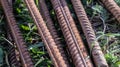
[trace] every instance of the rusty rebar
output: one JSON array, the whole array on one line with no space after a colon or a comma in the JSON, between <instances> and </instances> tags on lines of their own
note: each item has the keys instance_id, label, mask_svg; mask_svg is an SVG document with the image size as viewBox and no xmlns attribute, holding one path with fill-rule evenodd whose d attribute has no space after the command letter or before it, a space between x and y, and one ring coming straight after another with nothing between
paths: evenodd
<instances>
[{"instance_id":1,"label":"rusty rebar","mask_svg":"<svg viewBox=\"0 0 120 67\"><path fill-rule=\"evenodd\" d=\"M69 50L72 56L73 62L74 63L76 67L85 67L83 66L87 67L88 65L87 66L86 61L84 57L85 56L86 58L85 54L86 55L88 54L85 52L83 57L83 55L82 51L86 51L79 34L78 33L77 29L73 20L68 9L67 5L64 3L66 2L61 0L61 2L58 0L51 0L51 2L53 5L53 7L55 11L60 25L63 32L63 34L67 43ZM92 64L91 65L92 67Z\"/></svg>"},{"instance_id":2,"label":"rusty rebar","mask_svg":"<svg viewBox=\"0 0 120 67\"><path fill-rule=\"evenodd\" d=\"M0 0L0 4L1 3L5 14L8 22L8 24L10 28L12 35L14 39L14 41L16 44L16 46L20 54L20 58L22 62L22 66L25 67L33 67L33 64L29 53L26 46L20 31L18 27L15 19L11 9L11 6L9 6L8 0Z\"/></svg>"},{"instance_id":3,"label":"rusty rebar","mask_svg":"<svg viewBox=\"0 0 120 67\"><path fill-rule=\"evenodd\" d=\"M54 26L54 24L50 16L49 12L47 8L47 5L46 5L44 0L39 0L40 10L41 13L43 18L46 22L46 24L51 34L54 39L57 46L61 53L64 58L64 60L67 62L65 63L69 65L69 63L65 53L62 45L59 37L57 33L57 31Z\"/></svg>"},{"instance_id":4,"label":"rusty rebar","mask_svg":"<svg viewBox=\"0 0 120 67\"><path fill-rule=\"evenodd\" d=\"M72 3L78 18L81 25L84 33L86 37L88 44L89 48L93 51L91 51L92 53L93 59L96 65L97 66L104 67L108 67L108 65L105 59L100 47L98 42L96 41L96 37L93 29L89 20L90 19L88 19L82 4L80 0L71 0Z\"/></svg>"},{"instance_id":5,"label":"rusty rebar","mask_svg":"<svg viewBox=\"0 0 120 67\"><path fill-rule=\"evenodd\" d=\"M6 24L7 27L6 26L7 38L11 43L8 44L7 48L8 48L8 59L9 59L10 65L11 67L21 67L22 66L20 61L22 61L20 60L20 55L18 51L16 48L15 44L14 43L12 35L11 34L10 28L8 24ZM11 11L13 8L12 8L12 0L9 0L9 4L8 5L11 6ZM12 43L12 44L11 44Z\"/></svg>"},{"instance_id":6,"label":"rusty rebar","mask_svg":"<svg viewBox=\"0 0 120 67\"><path fill-rule=\"evenodd\" d=\"M86 63L88 67L93 67L92 63L90 59L89 57L88 59L89 55L88 56L87 51L84 44L83 43L80 35L74 21L72 17L69 9L65 0L60 0L63 7L66 13L66 15L68 18L69 22L71 26L71 29L74 29L71 31L73 31L77 41L78 41L78 45L80 46L80 50L81 50ZM87 58L87 59L86 60L86 58Z\"/></svg>"},{"instance_id":7,"label":"rusty rebar","mask_svg":"<svg viewBox=\"0 0 120 67\"><path fill-rule=\"evenodd\" d=\"M40 13L39 12L39 11L36 6L34 2L34 0L24 0L29 10L36 25L38 29L38 31L40 34L44 43L45 43L46 47L53 62L55 66L56 67L69 67L66 63L63 57L60 52L60 51L56 45L56 44L49 31L44 21L43 20L43 19Z\"/></svg>"},{"instance_id":8,"label":"rusty rebar","mask_svg":"<svg viewBox=\"0 0 120 67\"><path fill-rule=\"evenodd\" d=\"M118 21L120 22L120 8L114 0L101 0L104 5L112 14L117 20Z\"/></svg>"}]
</instances>

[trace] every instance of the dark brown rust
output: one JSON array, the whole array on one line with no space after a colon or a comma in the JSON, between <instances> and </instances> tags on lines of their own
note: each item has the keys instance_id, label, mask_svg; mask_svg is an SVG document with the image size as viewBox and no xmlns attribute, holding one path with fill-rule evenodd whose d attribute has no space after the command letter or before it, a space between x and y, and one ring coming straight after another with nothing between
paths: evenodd
<instances>
[{"instance_id":1,"label":"dark brown rust","mask_svg":"<svg viewBox=\"0 0 120 67\"><path fill-rule=\"evenodd\" d=\"M39 12L39 11L36 6L34 2L34 0L24 0L33 18L36 25L37 25L38 31L40 34L44 43L45 43L47 49L53 62L55 66L56 67L69 67L66 63L63 57L60 52L60 51L57 46L49 31L44 21L43 20L43 19L40 13Z\"/></svg>"},{"instance_id":2,"label":"dark brown rust","mask_svg":"<svg viewBox=\"0 0 120 67\"><path fill-rule=\"evenodd\" d=\"M47 8L47 5L46 5L44 0L39 0L40 10L41 13L43 18L46 22L46 24L51 34L54 39L57 46L61 53L64 58L64 60L67 62L65 63L69 65L66 55L63 49L62 45L60 41L60 39L57 33L57 31L54 26L54 24L50 16L49 12Z\"/></svg>"},{"instance_id":3,"label":"dark brown rust","mask_svg":"<svg viewBox=\"0 0 120 67\"><path fill-rule=\"evenodd\" d=\"M73 20L71 16L68 8L64 0L61 0L61 2L58 0L51 0L52 3L56 13L59 23L63 32L63 34L68 45L68 47L73 59L73 63L74 63L76 67L87 67L88 66L84 57L83 56L87 57L85 56L87 56L86 50L83 44L79 34L78 35L78 31ZM91 65L93 64L89 63L90 65L90 67L93 66ZM83 52L83 51L85 51L84 55ZM88 62L90 62L91 61L86 61Z\"/></svg>"},{"instance_id":4,"label":"dark brown rust","mask_svg":"<svg viewBox=\"0 0 120 67\"><path fill-rule=\"evenodd\" d=\"M71 0L73 5L78 18L83 30L87 40L89 48L92 49L92 53L93 59L97 67L99 66L102 67L108 67L108 65L105 59L100 47L98 42L96 41L96 37L92 27L89 20L88 19L82 4L80 0Z\"/></svg>"},{"instance_id":5,"label":"dark brown rust","mask_svg":"<svg viewBox=\"0 0 120 67\"><path fill-rule=\"evenodd\" d=\"M76 59L74 60L79 60L79 65L82 66L83 66L83 64L80 56L75 44L71 34L68 27L66 23L66 21L62 12L61 9L62 5L61 7L58 2L57 1L57 0L52 1L54 0L51 0L51 1L56 12L57 17L61 27L66 41L69 46L69 50L71 54L72 55L74 55L74 57L72 56L72 57ZM75 63L78 61L73 61ZM78 55L78 58L75 57L77 57ZM78 65L77 63L76 65ZM72 54L72 53L73 53L74 54Z\"/></svg>"},{"instance_id":6,"label":"dark brown rust","mask_svg":"<svg viewBox=\"0 0 120 67\"><path fill-rule=\"evenodd\" d=\"M120 7L116 4L114 0L101 0L102 2L105 6L113 15L114 17L115 15L115 17L120 23Z\"/></svg>"},{"instance_id":7,"label":"dark brown rust","mask_svg":"<svg viewBox=\"0 0 120 67\"><path fill-rule=\"evenodd\" d=\"M20 58L22 62L22 66L25 67L33 67L33 64L30 56L24 41L22 37L19 29L16 23L16 21L12 12L11 7L10 5L9 7L9 4L7 0L0 0L0 4L1 3L5 13L8 23L9 26L13 37L14 39L15 44L16 42L16 47L17 47L20 54Z\"/></svg>"},{"instance_id":8,"label":"dark brown rust","mask_svg":"<svg viewBox=\"0 0 120 67\"><path fill-rule=\"evenodd\" d=\"M77 40L79 46L80 46L80 49L82 51L83 56L88 67L93 67L92 62L91 61L90 58L87 58L87 57L90 57L88 56L87 51L82 41L81 37L80 37L78 30L76 26L74 21L69 10L68 6L67 6L67 4L65 0L60 0L63 7L65 11L66 15L69 21L69 23L71 25L71 28L74 33L74 35L75 35L76 39ZM86 59L87 58L87 59Z\"/></svg>"},{"instance_id":9,"label":"dark brown rust","mask_svg":"<svg viewBox=\"0 0 120 67\"><path fill-rule=\"evenodd\" d=\"M6 24L7 28L6 26L7 38L11 43L9 43L7 49L8 47L8 53L9 51L8 56L8 57L10 64L11 67L21 67L20 56L19 52L18 51L15 47L15 46L12 35L11 34L10 28L8 24ZM11 6L12 6L12 2L11 1L13 0L9 0L9 6ZM11 9L12 11L12 8ZM10 4L11 4L11 5L10 5Z\"/></svg>"}]
</instances>

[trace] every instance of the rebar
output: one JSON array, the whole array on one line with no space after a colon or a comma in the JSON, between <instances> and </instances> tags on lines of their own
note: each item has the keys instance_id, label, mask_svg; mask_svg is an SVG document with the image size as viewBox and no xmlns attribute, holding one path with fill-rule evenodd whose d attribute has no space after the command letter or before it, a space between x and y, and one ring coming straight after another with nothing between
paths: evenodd
<instances>
[{"instance_id":1,"label":"rebar","mask_svg":"<svg viewBox=\"0 0 120 67\"><path fill-rule=\"evenodd\" d=\"M87 67L87 65L84 57L83 56L81 48L80 50L81 45L83 45L82 41L78 33L77 29L73 20L72 19L70 13L69 15L69 11L70 10L66 9L67 4L64 8L63 4L64 5L62 1L60 2L59 0L51 0L51 2L53 5L53 7L55 11L60 25L63 32L63 34L67 43L69 50L72 56L73 62L74 63L76 67L85 67L83 66ZM86 52L84 55L87 54ZM78 42L79 40L79 44ZM62 5L61 3L62 2Z\"/></svg>"},{"instance_id":2,"label":"rebar","mask_svg":"<svg viewBox=\"0 0 120 67\"><path fill-rule=\"evenodd\" d=\"M86 37L88 44L89 47L92 53L93 59L96 65L97 66L104 67L108 67L108 65L105 59L100 47L98 42L96 41L96 37L93 29L89 20L90 19L88 19L82 4L80 0L71 0L72 3L76 13L79 21L82 27L84 33Z\"/></svg>"},{"instance_id":3,"label":"rebar","mask_svg":"<svg viewBox=\"0 0 120 67\"><path fill-rule=\"evenodd\" d=\"M60 0L63 7L65 11L67 17L69 21L70 26L71 24L71 29L74 29L71 31L73 31L77 41L78 41L78 45L80 46L80 49L82 53L85 60L85 64L86 63L88 67L93 67L92 63L90 58L88 58L89 56L86 49L84 44L83 43L80 35L78 31L77 26L76 26L74 21L72 17L69 9L65 0ZM86 58L87 58L87 59L86 60Z\"/></svg>"},{"instance_id":4,"label":"rebar","mask_svg":"<svg viewBox=\"0 0 120 67\"><path fill-rule=\"evenodd\" d=\"M113 15L117 20L118 21L120 22L120 8L114 0L101 0L104 5Z\"/></svg>"},{"instance_id":5,"label":"rebar","mask_svg":"<svg viewBox=\"0 0 120 67\"><path fill-rule=\"evenodd\" d=\"M40 34L44 43L45 43L46 47L53 62L55 66L56 67L69 67L66 63L63 57L60 52L60 51L56 45L56 44L49 31L44 21L43 20L43 19L40 13L39 12L39 11L34 2L34 0L24 0L29 10L36 25L38 29L38 31Z\"/></svg>"},{"instance_id":6,"label":"rebar","mask_svg":"<svg viewBox=\"0 0 120 67\"><path fill-rule=\"evenodd\" d=\"M54 24L50 16L50 14L47 8L47 5L46 5L44 0L39 0L40 10L41 13L43 18L46 22L46 24L51 34L54 39L57 46L61 53L64 58L64 60L67 62L65 63L69 65L69 63L63 48L63 45L61 43L60 38L57 33L57 30L55 29Z\"/></svg>"},{"instance_id":7,"label":"rebar","mask_svg":"<svg viewBox=\"0 0 120 67\"><path fill-rule=\"evenodd\" d=\"M0 0L0 4L1 3L5 14L8 22L8 24L10 28L10 30L14 39L15 44L16 42L16 47L17 47L20 54L20 58L22 62L22 66L25 67L33 67L33 64L29 53L26 46L20 31L17 25L16 21L12 12L11 7L8 2L7 0Z\"/></svg>"}]
</instances>

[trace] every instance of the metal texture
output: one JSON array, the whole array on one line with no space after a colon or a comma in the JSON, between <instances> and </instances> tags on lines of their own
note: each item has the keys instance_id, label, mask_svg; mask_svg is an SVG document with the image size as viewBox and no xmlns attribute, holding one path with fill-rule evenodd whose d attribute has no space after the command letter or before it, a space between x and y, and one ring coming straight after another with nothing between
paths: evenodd
<instances>
[{"instance_id":1,"label":"metal texture","mask_svg":"<svg viewBox=\"0 0 120 67\"><path fill-rule=\"evenodd\" d=\"M7 49L8 47L8 53L9 51L8 56L8 57L10 64L11 67L21 67L21 61L20 63L21 59L20 61L20 55L18 51L15 47L15 44L13 42L13 38L11 34L10 28L8 24L6 24L7 28L6 26L7 38L11 43L9 43ZM7 1L9 2L9 6L11 6L11 11L12 9L12 0Z\"/></svg>"},{"instance_id":2,"label":"metal texture","mask_svg":"<svg viewBox=\"0 0 120 67\"><path fill-rule=\"evenodd\" d=\"M14 39L15 44L16 42L16 47L17 47L20 54L20 57L22 64L23 67L33 67L33 64L29 53L26 46L22 36L21 35L20 31L18 27L15 19L11 9L11 5L10 7L9 4L7 0L0 0L0 4L1 3L4 10L4 12L6 16L8 23L8 24L10 28L10 30Z\"/></svg>"},{"instance_id":3,"label":"metal texture","mask_svg":"<svg viewBox=\"0 0 120 67\"><path fill-rule=\"evenodd\" d=\"M47 5L46 5L44 0L39 0L40 10L41 13L43 18L46 22L46 24L52 36L55 41L56 45L60 51L60 52L62 55L67 65L69 66L69 63L63 48L63 45L62 45L59 37L57 33L57 31L54 26L54 24L50 16L49 12L47 8Z\"/></svg>"},{"instance_id":4,"label":"metal texture","mask_svg":"<svg viewBox=\"0 0 120 67\"><path fill-rule=\"evenodd\" d=\"M108 65L105 59L100 47L98 42L96 41L96 37L93 29L89 20L88 19L82 4L80 0L71 0L76 13L78 18L83 30L87 40L89 48L93 51L91 51L92 53L93 59L97 67L99 66L102 67L108 67Z\"/></svg>"},{"instance_id":5,"label":"metal texture","mask_svg":"<svg viewBox=\"0 0 120 67\"><path fill-rule=\"evenodd\" d=\"M43 20L43 19L40 13L39 12L39 11L36 6L34 2L34 0L24 0L32 16L32 18L33 18L36 25L38 29L38 31L40 34L44 43L45 43L46 47L51 58L55 66L56 67L69 67L66 63L61 53L60 52L60 51L57 46L49 31L44 21Z\"/></svg>"},{"instance_id":6,"label":"metal texture","mask_svg":"<svg viewBox=\"0 0 120 67\"><path fill-rule=\"evenodd\" d=\"M87 67L88 66L84 57L85 56L86 58L87 54L86 51L81 39L79 34L78 33L77 29L73 20L71 16L67 6L64 0L63 1L61 0L61 2L58 0L51 0L51 2L53 5L53 7L55 11L60 25L63 32L63 34L67 43L69 50L72 56L73 62L74 63L76 67ZM85 51L84 56L83 55L83 51ZM90 62L91 66L92 66L92 65Z\"/></svg>"},{"instance_id":7,"label":"metal texture","mask_svg":"<svg viewBox=\"0 0 120 67\"><path fill-rule=\"evenodd\" d=\"M120 23L120 7L116 4L114 0L101 0L104 5L113 15Z\"/></svg>"},{"instance_id":8,"label":"metal texture","mask_svg":"<svg viewBox=\"0 0 120 67\"><path fill-rule=\"evenodd\" d=\"M57 31L54 26L54 24L51 18L48 10L44 0L39 0L40 10L40 12L39 11L34 2L34 0L24 0L27 6L34 21L38 29L38 33L39 32L42 39L53 62L55 67L70 67L70 65L67 58L61 43L60 40L59 35L58 37ZM74 21L72 17L66 2L65 0L50 0L52 4L58 19L60 25L66 42L69 50L70 55L72 56L72 60L75 66L76 67L93 67L93 63L92 63L90 58L88 58L89 56L85 46L83 43ZM34 67L29 53L26 46L20 31L17 25L16 21L12 12L13 11L12 8L11 1L13 0L0 0L0 2L2 6L7 19L9 28L10 28L10 33L8 33L13 35L8 35L8 38L13 40L15 43L14 45L9 45L9 50L10 54L9 55L9 59L11 66L24 67ZM96 41L96 37L93 29L89 20L90 19L88 19L82 4L80 0L71 0L72 3L75 10L75 12L82 27L84 33L86 37L90 51L92 54L93 60L95 64L96 67L108 67L108 65L105 59L98 42ZM116 19L120 22L120 16L119 18L120 13L120 9L118 5L116 4L114 0L101 0L107 9L114 15ZM40 13L41 12L41 15Z\"/></svg>"},{"instance_id":9,"label":"metal texture","mask_svg":"<svg viewBox=\"0 0 120 67\"><path fill-rule=\"evenodd\" d=\"M90 58L88 58L89 56L87 53L87 51L85 47L79 34L78 30L72 17L69 9L65 0L60 0L65 12L67 17L69 21L69 23L71 26L71 28L74 33L76 40L77 41L81 51L85 60L85 64L86 63L88 67L93 67L92 63Z\"/></svg>"}]
</instances>

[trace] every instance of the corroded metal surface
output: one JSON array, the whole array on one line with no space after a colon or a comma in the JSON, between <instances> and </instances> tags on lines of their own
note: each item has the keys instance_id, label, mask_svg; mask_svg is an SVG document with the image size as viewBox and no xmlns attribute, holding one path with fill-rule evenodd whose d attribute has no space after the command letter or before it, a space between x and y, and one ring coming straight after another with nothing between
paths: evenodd
<instances>
[{"instance_id":1,"label":"corroded metal surface","mask_svg":"<svg viewBox=\"0 0 120 67\"><path fill-rule=\"evenodd\" d=\"M21 62L20 62L21 60L20 60L20 55L18 51L16 48L15 44L13 43L14 41L13 41L13 37L12 38L11 31L10 31L10 28L8 24L6 24L7 27L6 26L7 38L11 43L8 44L7 48L8 48L8 60L9 60L10 64L11 67L21 67L22 65L21 65ZM11 2L12 0L9 1L9 6L11 6L11 10L12 10L12 2ZM11 4L11 5L10 5Z\"/></svg>"},{"instance_id":2,"label":"corroded metal surface","mask_svg":"<svg viewBox=\"0 0 120 67\"><path fill-rule=\"evenodd\" d=\"M116 4L114 0L101 0L102 2L105 6L113 15L114 17L115 15L115 17L120 23L120 7Z\"/></svg>"},{"instance_id":3,"label":"corroded metal surface","mask_svg":"<svg viewBox=\"0 0 120 67\"><path fill-rule=\"evenodd\" d=\"M65 0L60 0L65 12L71 26L71 28L74 33L74 34L79 46L80 46L80 49L82 53L85 60L85 64L86 63L88 67L93 67L92 63L90 59L89 57L88 59L89 55L88 56L87 51L84 44L83 43L78 31L74 21L72 17L66 2ZM87 58L87 59L86 60L86 58Z\"/></svg>"},{"instance_id":4,"label":"corroded metal surface","mask_svg":"<svg viewBox=\"0 0 120 67\"><path fill-rule=\"evenodd\" d=\"M58 1L60 0L51 0L51 2L53 5L53 7L55 11L60 25L63 32L63 34L67 43L69 50L72 56L73 62L74 63L76 67L87 67L88 65L89 64L90 64L90 67L92 67L92 63L91 63L89 59L88 60L87 62L90 62L90 63L87 64L85 59L86 56L87 58L87 53L85 48L83 44L77 29L75 24L70 14L69 10L65 1L63 0ZM84 53L82 52L85 51Z\"/></svg>"},{"instance_id":5,"label":"corroded metal surface","mask_svg":"<svg viewBox=\"0 0 120 67\"><path fill-rule=\"evenodd\" d=\"M42 18L40 13L39 12L39 11L36 6L33 0L24 0L31 14L38 29L38 31L40 34L44 43L45 43L46 47L53 62L55 66L56 67L69 67L66 63L61 53L60 52L60 51L57 46L55 42L48 29L46 25L43 20L43 18Z\"/></svg>"},{"instance_id":6,"label":"corroded metal surface","mask_svg":"<svg viewBox=\"0 0 120 67\"><path fill-rule=\"evenodd\" d=\"M24 0L36 25L42 39L53 62L55 67L70 67L70 65L67 58L62 46L59 36L57 35L57 31L54 26L54 24L51 18L48 10L44 0L39 0L40 8L41 9L40 12L39 11L34 2L34 0ZM75 67L93 67L93 63L92 63L90 58L88 58L89 56L85 46L83 43L74 21L72 17L66 2L65 0L50 0L52 4L59 22L61 28L66 42L69 50L69 52L72 57L73 65L74 63ZM12 12L12 8L11 3L8 2L8 0L0 0L1 5L2 4L8 23L8 25L10 29L12 36L12 38L15 43L15 45L10 45L9 52L10 50L9 58L10 58L9 62L15 66L20 67L22 66L23 67L34 67L31 59L30 54L29 54L24 41L22 37L19 29L15 20L14 16ZM105 59L98 42L96 41L96 37L91 25L90 21L88 19L82 4L80 0L71 0L72 3L82 28L87 40L89 48L90 48L94 62L96 66L96 67L100 66L101 67L108 67L108 65ZM120 10L116 3L112 0L101 0L109 11L115 16L118 21L120 21L119 14L120 16ZM13 47L14 46L18 47L17 48L17 50ZM16 50L18 53L17 55ZM45 20L46 22L46 23L44 22ZM20 58L20 59L17 58L21 57ZM21 63L19 62L22 62L22 65ZM42 16L40 15L42 14ZM41 12L41 14L40 13Z\"/></svg>"},{"instance_id":7,"label":"corroded metal surface","mask_svg":"<svg viewBox=\"0 0 120 67\"><path fill-rule=\"evenodd\" d=\"M17 47L20 54L20 57L22 64L23 67L33 67L33 64L29 53L26 46L22 36L21 35L20 31L18 27L15 19L11 9L11 5L10 7L9 4L7 0L0 0L0 4L1 3L4 10L4 12L6 16L8 23L9 26L13 37L14 39L15 44L16 42L16 47Z\"/></svg>"},{"instance_id":8,"label":"corroded metal surface","mask_svg":"<svg viewBox=\"0 0 120 67\"><path fill-rule=\"evenodd\" d=\"M67 64L69 65L68 60L65 53L63 49L63 47L60 41L60 39L57 33L57 31L54 26L54 24L50 16L48 9L47 10L47 5L46 5L44 0L39 0L40 10L41 13L43 18L46 22L46 24L51 34L54 39L56 44L62 55L63 56L66 63Z\"/></svg>"},{"instance_id":9,"label":"corroded metal surface","mask_svg":"<svg viewBox=\"0 0 120 67\"><path fill-rule=\"evenodd\" d=\"M71 0L73 5L78 18L83 30L87 40L89 48L93 51L91 51L92 53L93 59L96 65L97 66L104 67L108 67L107 63L102 52L98 42L96 41L96 37L91 25L89 20L88 19L84 9L81 2L79 1L81 0Z\"/></svg>"}]
</instances>

